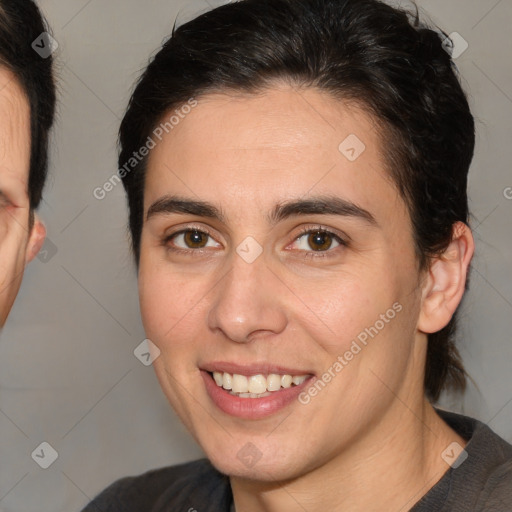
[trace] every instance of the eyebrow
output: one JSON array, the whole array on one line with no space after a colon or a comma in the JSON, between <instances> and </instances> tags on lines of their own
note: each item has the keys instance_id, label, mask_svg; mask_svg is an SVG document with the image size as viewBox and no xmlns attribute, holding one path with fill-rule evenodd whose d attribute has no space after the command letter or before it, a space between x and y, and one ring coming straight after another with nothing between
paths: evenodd
<instances>
[{"instance_id":1,"label":"eyebrow","mask_svg":"<svg viewBox=\"0 0 512 512\"><path fill-rule=\"evenodd\" d=\"M375 218L370 212L354 203L336 196L317 196L306 199L294 200L278 203L267 217L268 224L273 225L287 218L294 216L319 214L324 215L336 215L360 219L371 225L377 226L378 224ZM225 224L226 217L220 208L211 203L179 196L164 196L153 203L149 208L146 216L146 220L157 215L173 214L174 213L195 215L201 217L215 219Z\"/></svg>"}]
</instances>

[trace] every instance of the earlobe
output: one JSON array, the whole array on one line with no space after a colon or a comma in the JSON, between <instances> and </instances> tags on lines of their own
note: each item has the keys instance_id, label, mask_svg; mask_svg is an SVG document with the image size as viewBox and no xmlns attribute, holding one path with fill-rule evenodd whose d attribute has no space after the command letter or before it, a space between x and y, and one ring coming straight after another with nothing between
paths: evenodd
<instances>
[{"instance_id":1,"label":"earlobe","mask_svg":"<svg viewBox=\"0 0 512 512\"><path fill-rule=\"evenodd\" d=\"M34 224L31 231L27 247L26 254L26 263L28 263L34 259L41 249L44 243L46 236L46 229L44 225L37 215L35 215Z\"/></svg>"},{"instance_id":2,"label":"earlobe","mask_svg":"<svg viewBox=\"0 0 512 512\"><path fill-rule=\"evenodd\" d=\"M453 226L452 235L452 241L443 254L433 260L423 285L421 309L417 329L425 333L434 333L446 326L452 317L462 299L465 289L466 280L469 267L474 251L474 241L470 228L462 222L458 222Z\"/></svg>"}]
</instances>

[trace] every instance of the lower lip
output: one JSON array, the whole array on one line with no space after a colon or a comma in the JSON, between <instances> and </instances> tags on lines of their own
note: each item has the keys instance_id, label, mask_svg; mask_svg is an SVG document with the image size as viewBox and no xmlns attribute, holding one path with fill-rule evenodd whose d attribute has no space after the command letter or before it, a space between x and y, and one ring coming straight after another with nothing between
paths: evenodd
<instances>
[{"instance_id":1,"label":"lower lip","mask_svg":"<svg viewBox=\"0 0 512 512\"><path fill-rule=\"evenodd\" d=\"M211 374L201 369L201 374L205 383L207 392L209 396L218 408L229 415L245 419L257 419L269 416L281 410L295 400L305 387L309 385L312 377L310 377L301 384L292 386L272 393L271 395L259 398L246 398L235 396L215 383Z\"/></svg>"}]
</instances>

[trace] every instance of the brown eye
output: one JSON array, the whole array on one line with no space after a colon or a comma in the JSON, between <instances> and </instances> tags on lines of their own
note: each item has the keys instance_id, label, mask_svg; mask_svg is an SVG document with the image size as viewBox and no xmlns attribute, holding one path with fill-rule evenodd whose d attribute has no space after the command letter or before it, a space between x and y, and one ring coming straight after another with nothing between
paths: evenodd
<instances>
[{"instance_id":1,"label":"brown eye","mask_svg":"<svg viewBox=\"0 0 512 512\"><path fill-rule=\"evenodd\" d=\"M332 232L322 228L305 228L299 236L295 238L294 248L304 252L306 256L327 256L337 252L336 249L340 246L347 246L347 242L338 235Z\"/></svg>"},{"instance_id":2,"label":"brown eye","mask_svg":"<svg viewBox=\"0 0 512 512\"><path fill-rule=\"evenodd\" d=\"M188 248L200 248L205 247L208 239L209 235L200 231L194 230L190 230L183 233L184 241Z\"/></svg>"},{"instance_id":3,"label":"brown eye","mask_svg":"<svg viewBox=\"0 0 512 512\"><path fill-rule=\"evenodd\" d=\"M12 203L4 193L0 190L0 208L10 206L12 205Z\"/></svg>"},{"instance_id":4,"label":"brown eye","mask_svg":"<svg viewBox=\"0 0 512 512\"><path fill-rule=\"evenodd\" d=\"M168 250L183 251L187 251L192 252L197 249L217 248L221 247L208 232L197 229L185 229L168 236L163 239L163 244Z\"/></svg>"},{"instance_id":5,"label":"brown eye","mask_svg":"<svg viewBox=\"0 0 512 512\"><path fill-rule=\"evenodd\" d=\"M314 250L323 251L327 250L331 247L333 240L333 236L327 232L316 232L310 233L307 240L310 247Z\"/></svg>"}]
</instances>

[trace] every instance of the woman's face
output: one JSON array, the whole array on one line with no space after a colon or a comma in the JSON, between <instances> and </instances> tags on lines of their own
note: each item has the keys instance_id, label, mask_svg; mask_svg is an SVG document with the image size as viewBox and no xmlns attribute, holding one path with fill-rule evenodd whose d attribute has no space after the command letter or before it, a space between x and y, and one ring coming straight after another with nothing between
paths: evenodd
<instances>
[{"instance_id":1,"label":"woman's face","mask_svg":"<svg viewBox=\"0 0 512 512\"><path fill-rule=\"evenodd\" d=\"M226 474L272 480L295 477L322 465L374 436L380 420L405 412L397 406L396 395L403 400L423 393L424 335L416 331L422 296L408 211L384 168L380 136L369 115L317 91L277 87L258 95L207 95L166 134L149 155L145 191L139 279L141 309L147 336L161 352L153 364L167 398L215 466ZM234 391L254 393L240 396Z\"/></svg>"},{"instance_id":2,"label":"woman's face","mask_svg":"<svg viewBox=\"0 0 512 512\"><path fill-rule=\"evenodd\" d=\"M30 232L29 219L30 213L28 191L28 178L30 159L30 109L26 98L14 75L0 66L0 328L4 324L20 286L24 269L27 262L35 256L43 242L45 233L44 227L37 218Z\"/></svg>"}]
</instances>

